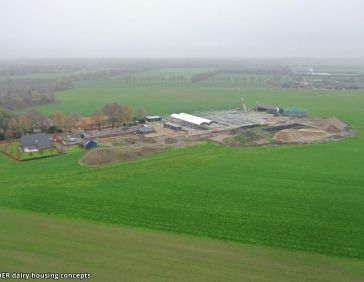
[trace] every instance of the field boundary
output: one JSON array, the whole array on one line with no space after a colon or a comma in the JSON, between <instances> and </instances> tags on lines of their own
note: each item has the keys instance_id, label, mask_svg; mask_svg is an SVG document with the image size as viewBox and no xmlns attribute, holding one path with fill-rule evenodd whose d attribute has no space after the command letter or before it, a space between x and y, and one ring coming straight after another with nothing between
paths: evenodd
<instances>
[{"instance_id":1,"label":"field boundary","mask_svg":"<svg viewBox=\"0 0 364 282\"><path fill-rule=\"evenodd\" d=\"M15 161L20 162L22 161L11 154L5 151L1 148L0 147L0 152L7 156L8 157L14 160Z\"/></svg>"}]
</instances>

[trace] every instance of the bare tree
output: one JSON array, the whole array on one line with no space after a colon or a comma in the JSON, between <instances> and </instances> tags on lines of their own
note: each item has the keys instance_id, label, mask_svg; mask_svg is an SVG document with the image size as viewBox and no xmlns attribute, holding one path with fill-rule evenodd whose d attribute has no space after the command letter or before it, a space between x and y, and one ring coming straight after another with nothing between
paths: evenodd
<instances>
[{"instance_id":1,"label":"bare tree","mask_svg":"<svg viewBox=\"0 0 364 282\"><path fill-rule=\"evenodd\" d=\"M139 108L135 110L134 113L134 119L139 120L143 119L144 118L146 114L143 108Z\"/></svg>"},{"instance_id":2,"label":"bare tree","mask_svg":"<svg viewBox=\"0 0 364 282\"><path fill-rule=\"evenodd\" d=\"M99 130L100 130L102 125L104 125L106 121L105 118L105 113L101 111L95 111L92 115L93 120L94 120L97 125Z\"/></svg>"},{"instance_id":3,"label":"bare tree","mask_svg":"<svg viewBox=\"0 0 364 282\"><path fill-rule=\"evenodd\" d=\"M52 123L52 125L60 129L64 128L65 122L65 116L63 112L57 111L55 112L53 112L50 116Z\"/></svg>"},{"instance_id":4,"label":"bare tree","mask_svg":"<svg viewBox=\"0 0 364 282\"><path fill-rule=\"evenodd\" d=\"M26 133L28 131L29 127L29 122L28 118L24 115L21 115L18 120L18 127L19 131L23 132L21 133Z\"/></svg>"},{"instance_id":5,"label":"bare tree","mask_svg":"<svg viewBox=\"0 0 364 282\"><path fill-rule=\"evenodd\" d=\"M116 124L123 121L124 115L123 109L122 106L114 102L115 103L107 104L102 108L102 112L107 116L112 125L112 128L114 128Z\"/></svg>"},{"instance_id":6,"label":"bare tree","mask_svg":"<svg viewBox=\"0 0 364 282\"><path fill-rule=\"evenodd\" d=\"M47 126L47 117L38 111L36 110L30 110L26 115L27 119L28 117L29 125L29 129L32 131L34 131L34 129L45 129Z\"/></svg>"},{"instance_id":7,"label":"bare tree","mask_svg":"<svg viewBox=\"0 0 364 282\"><path fill-rule=\"evenodd\" d=\"M123 122L127 124L131 122L133 117L133 111L131 107L127 106L123 106L122 108L123 112Z\"/></svg>"},{"instance_id":8,"label":"bare tree","mask_svg":"<svg viewBox=\"0 0 364 282\"><path fill-rule=\"evenodd\" d=\"M73 129L72 128L76 123L78 121L80 117L78 113L72 113L68 114L65 118L64 127L66 131L69 130Z\"/></svg>"}]
</instances>

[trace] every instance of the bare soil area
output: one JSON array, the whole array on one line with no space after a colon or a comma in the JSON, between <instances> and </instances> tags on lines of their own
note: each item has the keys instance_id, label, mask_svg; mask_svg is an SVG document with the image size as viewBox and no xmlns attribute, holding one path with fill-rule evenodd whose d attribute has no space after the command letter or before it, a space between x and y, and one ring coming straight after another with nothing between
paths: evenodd
<instances>
[{"instance_id":1,"label":"bare soil area","mask_svg":"<svg viewBox=\"0 0 364 282\"><path fill-rule=\"evenodd\" d=\"M118 148L112 147L107 148L98 148L90 151L85 154L83 158L81 158L80 163L81 164L89 166L95 166L108 165L116 163L125 162L135 160L142 157L160 151L156 148L150 147L143 147L135 149L125 150Z\"/></svg>"},{"instance_id":2,"label":"bare soil area","mask_svg":"<svg viewBox=\"0 0 364 282\"><path fill-rule=\"evenodd\" d=\"M166 148L172 147L175 148L182 148L194 145L197 142L192 142L182 137L173 137L161 136L152 138L140 135L136 138L126 140L114 138L99 142L99 148L87 152L84 157L80 160L80 164L90 166L100 166L131 161L144 157L144 156L157 153Z\"/></svg>"},{"instance_id":3,"label":"bare soil area","mask_svg":"<svg viewBox=\"0 0 364 282\"><path fill-rule=\"evenodd\" d=\"M325 138L330 136L330 134L326 132L320 130L312 129L298 129L300 130L292 129L286 129L288 130L284 130L280 131L274 135L273 139L279 143L309 143L321 141Z\"/></svg>"}]
</instances>

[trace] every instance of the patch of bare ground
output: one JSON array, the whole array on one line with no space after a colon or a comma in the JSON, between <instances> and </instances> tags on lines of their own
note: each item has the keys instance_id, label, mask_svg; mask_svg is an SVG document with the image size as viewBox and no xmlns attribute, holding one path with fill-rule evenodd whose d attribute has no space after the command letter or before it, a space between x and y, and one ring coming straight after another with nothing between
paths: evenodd
<instances>
[{"instance_id":1,"label":"patch of bare ground","mask_svg":"<svg viewBox=\"0 0 364 282\"><path fill-rule=\"evenodd\" d=\"M300 130L292 129L286 129L288 130L283 130L276 133L273 138L277 143L311 143L321 141L330 136L328 133L321 130L313 129L298 129Z\"/></svg>"},{"instance_id":2,"label":"patch of bare ground","mask_svg":"<svg viewBox=\"0 0 364 282\"><path fill-rule=\"evenodd\" d=\"M154 153L156 153L160 150L158 148L147 146L143 147L135 148L127 150L123 150L119 148L111 147L94 149L86 153L80 160L80 164L90 166L98 166L109 165L117 163L132 161Z\"/></svg>"},{"instance_id":3,"label":"patch of bare ground","mask_svg":"<svg viewBox=\"0 0 364 282\"><path fill-rule=\"evenodd\" d=\"M285 144L290 143L314 143L318 142L338 140L354 136L355 134L348 124L334 117L323 119L310 119L301 123L304 125L309 126L309 128L301 129L288 129L277 132L273 138L277 143Z\"/></svg>"},{"instance_id":4,"label":"patch of bare ground","mask_svg":"<svg viewBox=\"0 0 364 282\"><path fill-rule=\"evenodd\" d=\"M178 139L176 138L170 137L166 137L168 138L165 138L164 142L167 144L174 144L178 142Z\"/></svg>"},{"instance_id":5,"label":"patch of bare ground","mask_svg":"<svg viewBox=\"0 0 364 282\"><path fill-rule=\"evenodd\" d=\"M293 121L289 120L284 123L249 129L240 129L216 133L212 133L201 135L197 137L200 140L205 140L233 147L255 147L291 144L304 144L338 140L353 136L355 135L353 131L348 124L334 117L324 119L316 118L307 118ZM290 128L284 128L288 126Z\"/></svg>"},{"instance_id":6,"label":"patch of bare ground","mask_svg":"<svg viewBox=\"0 0 364 282\"><path fill-rule=\"evenodd\" d=\"M166 148L183 148L191 146L199 142L191 142L182 137L170 137L162 136L151 138L152 137L137 136L139 138L133 139L133 143L124 143L120 141L113 140L113 142L108 141L98 143L104 147L100 148L94 149L86 153L79 161L81 165L92 166L102 166L125 162L133 161L148 155L157 153Z\"/></svg>"}]
</instances>

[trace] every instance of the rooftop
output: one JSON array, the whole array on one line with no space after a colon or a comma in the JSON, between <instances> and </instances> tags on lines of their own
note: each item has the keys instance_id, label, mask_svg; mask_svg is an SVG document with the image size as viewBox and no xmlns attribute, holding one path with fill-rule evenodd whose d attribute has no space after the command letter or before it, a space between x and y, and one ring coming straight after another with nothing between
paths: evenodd
<instances>
[{"instance_id":1,"label":"rooftop","mask_svg":"<svg viewBox=\"0 0 364 282\"><path fill-rule=\"evenodd\" d=\"M51 142L50 142L48 137L47 134L41 133L37 133L35 134L30 134L24 135L22 136L20 141L21 145L21 147L34 146L41 147L39 148L49 147L51 146Z\"/></svg>"},{"instance_id":2,"label":"rooftop","mask_svg":"<svg viewBox=\"0 0 364 282\"><path fill-rule=\"evenodd\" d=\"M184 113L176 114L175 113L171 115L171 117L176 119L190 123L196 125L200 125L198 126L205 125L203 124L209 125L212 123L216 122L211 120L188 114Z\"/></svg>"}]
</instances>

